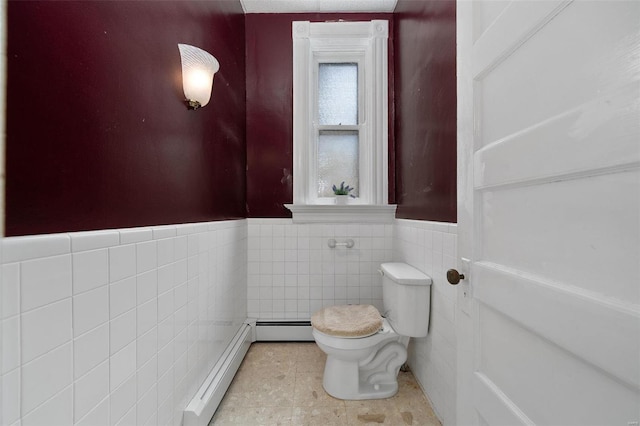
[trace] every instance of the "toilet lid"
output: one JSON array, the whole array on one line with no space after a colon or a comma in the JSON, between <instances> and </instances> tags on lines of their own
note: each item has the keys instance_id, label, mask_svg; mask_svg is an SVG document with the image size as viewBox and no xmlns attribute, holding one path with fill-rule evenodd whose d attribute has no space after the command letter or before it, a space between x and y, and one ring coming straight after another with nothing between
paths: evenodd
<instances>
[{"instance_id":1,"label":"toilet lid","mask_svg":"<svg viewBox=\"0 0 640 426\"><path fill-rule=\"evenodd\" d=\"M319 331L328 335L342 337L364 337L375 334L381 329L383 321L379 312L373 305L338 305L324 308L314 313L311 319L312 326Z\"/></svg>"}]
</instances>

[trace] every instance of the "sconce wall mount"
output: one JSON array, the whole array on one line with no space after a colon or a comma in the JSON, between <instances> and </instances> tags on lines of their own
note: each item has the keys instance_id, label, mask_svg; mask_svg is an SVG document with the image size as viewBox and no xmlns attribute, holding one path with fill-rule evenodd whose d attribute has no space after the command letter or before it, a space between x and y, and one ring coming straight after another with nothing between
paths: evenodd
<instances>
[{"instance_id":1,"label":"sconce wall mount","mask_svg":"<svg viewBox=\"0 0 640 426\"><path fill-rule=\"evenodd\" d=\"M214 74L219 70L219 63L215 57L207 52L197 47L185 44L178 44L181 57L183 88L184 94L190 109L195 109L206 106L210 100L212 90Z\"/></svg>"}]
</instances>

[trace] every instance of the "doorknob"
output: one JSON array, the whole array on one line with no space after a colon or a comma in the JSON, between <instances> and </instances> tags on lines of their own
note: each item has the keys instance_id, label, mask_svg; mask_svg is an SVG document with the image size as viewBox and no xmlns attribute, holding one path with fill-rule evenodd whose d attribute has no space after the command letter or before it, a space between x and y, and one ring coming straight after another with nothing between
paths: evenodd
<instances>
[{"instance_id":1,"label":"doorknob","mask_svg":"<svg viewBox=\"0 0 640 426\"><path fill-rule=\"evenodd\" d=\"M449 269L446 274L448 282L453 285L457 285L460 281L461 280L465 279L465 275L464 274L460 274L456 269Z\"/></svg>"}]
</instances>

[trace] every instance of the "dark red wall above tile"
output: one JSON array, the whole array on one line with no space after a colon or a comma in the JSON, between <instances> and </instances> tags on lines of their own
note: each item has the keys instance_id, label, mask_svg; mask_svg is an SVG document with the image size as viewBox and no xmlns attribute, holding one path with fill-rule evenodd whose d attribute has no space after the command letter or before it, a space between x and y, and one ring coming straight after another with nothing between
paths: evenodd
<instances>
[{"instance_id":1,"label":"dark red wall above tile","mask_svg":"<svg viewBox=\"0 0 640 426\"><path fill-rule=\"evenodd\" d=\"M243 15L239 1L215 0L170 2L50 1L8 2L6 232L7 236L139 226L244 217L289 217L283 204L292 201L292 62L291 21L390 19L390 203L398 199L398 217L455 222L456 179L455 162L455 1L399 1L395 14L347 14ZM178 41L192 44L214 53L222 68L216 76L211 104L199 111L188 111L182 102Z\"/></svg>"},{"instance_id":2,"label":"dark red wall above tile","mask_svg":"<svg viewBox=\"0 0 640 426\"><path fill-rule=\"evenodd\" d=\"M190 1L171 2L51 1L8 2L8 58L6 166L6 232L8 236L213 220L245 216L245 105L244 18L239 1L213 0L208 2ZM186 110L183 100L178 42L195 45L212 53L222 65L215 77L212 99L209 105L197 111Z\"/></svg>"},{"instance_id":3,"label":"dark red wall above tile","mask_svg":"<svg viewBox=\"0 0 640 426\"><path fill-rule=\"evenodd\" d=\"M399 0L395 10L395 96L396 184L397 218L456 222L456 116L456 12L454 0L432 1Z\"/></svg>"},{"instance_id":4,"label":"dark red wall above tile","mask_svg":"<svg viewBox=\"0 0 640 426\"><path fill-rule=\"evenodd\" d=\"M292 93L293 77L291 25L293 21L322 21L342 19L350 21L360 21L376 19L386 19L390 21L390 40L393 33L392 14L250 14L246 16L247 112L247 217L290 217L290 212L282 204L293 202L293 184L292 171L293 163L292 120L293 108ZM390 56L390 99L393 99L393 45L391 41L389 48ZM390 174L393 175L393 142L392 123L390 123ZM393 178L390 183L391 200L393 198ZM392 107L389 114L393 118Z\"/></svg>"}]
</instances>

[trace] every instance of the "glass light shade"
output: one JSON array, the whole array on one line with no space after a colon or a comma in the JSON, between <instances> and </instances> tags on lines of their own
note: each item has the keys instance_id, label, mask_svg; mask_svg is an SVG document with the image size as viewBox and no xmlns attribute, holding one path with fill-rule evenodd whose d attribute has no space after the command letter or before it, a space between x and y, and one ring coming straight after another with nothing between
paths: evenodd
<instances>
[{"instance_id":1,"label":"glass light shade","mask_svg":"<svg viewBox=\"0 0 640 426\"><path fill-rule=\"evenodd\" d=\"M200 107L207 105L210 99L211 95L214 74L219 70L219 63L214 56L199 48L185 44L178 44L181 57L183 85L183 90L186 98L194 109Z\"/></svg>"}]
</instances>

